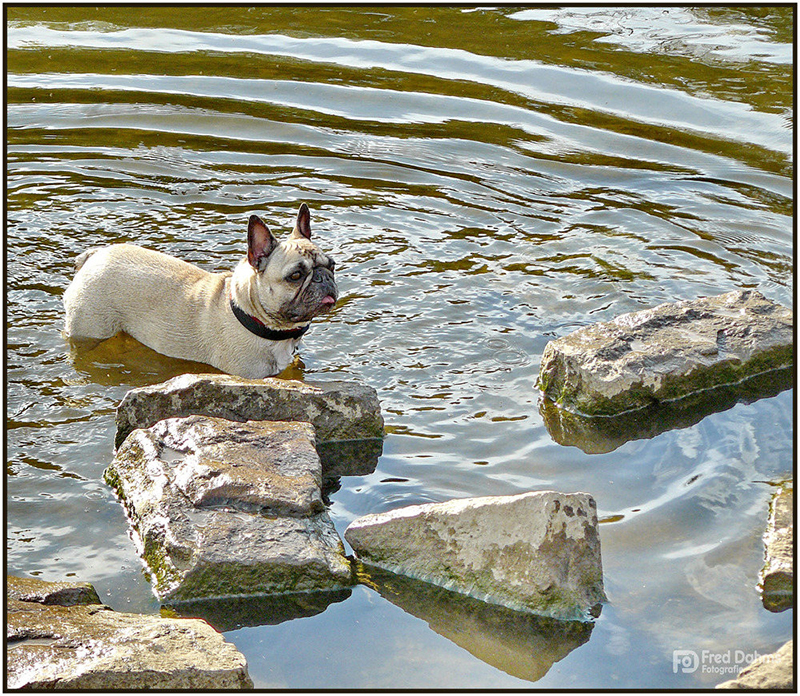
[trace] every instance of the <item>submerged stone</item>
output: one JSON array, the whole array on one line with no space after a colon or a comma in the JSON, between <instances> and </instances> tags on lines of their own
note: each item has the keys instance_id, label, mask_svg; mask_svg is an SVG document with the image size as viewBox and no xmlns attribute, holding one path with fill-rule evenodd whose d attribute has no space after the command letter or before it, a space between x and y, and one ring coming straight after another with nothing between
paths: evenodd
<instances>
[{"instance_id":1,"label":"submerged stone","mask_svg":"<svg viewBox=\"0 0 800 696\"><path fill-rule=\"evenodd\" d=\"M764 535L765 553L765 564L761 572L761 587L763 604L769 611L780 612L792 607L794 594L793 573L793 552L794 548L793 529L793 482L789 481L781 486L777 493L772 498L767 529Z\"/></svg>"},{"instance_id":2,"label":"submerged stone","mask_svg":"<svg viewBox=\"0 0 800 696\"><path fill-rule=\"evenodd\" d=\"M661 402L684 398L699 391L738 382L754 375L791 366L793 362L793 318L790 310L767 299L756 290L729 292L718 296L661 305L652 309L622 315L611 321L588 326L547 344L542 359L538 384L544 395L560 407L587 416L613 415Z\"/></svg>"},{"instance_id":3,"label":"submerged stone","mask_svg":"<svg viewBox=\"0 0 800 696\"><path fill-rule=\"evenodd\" d=\"M128 515L140 553L152 577L155 592L160 599L175 601L213 597L310 591L351 585L351 569L338 536L321 500L321 465L315 450L313 428L307 423L234 422L201 416L161 420L152 427L131 432L105 473L105 481L115 489Z\"/></svg>"},{"instance_id":4,"label":"submerged stone","mask_svg":"<svg viewBox=\"0 0 800 696\"><path fill-rule=\"evenodd\" d=\"M413 506L358 518L346 530L345 537L363 563L421 580L485 601L558 619L586 621L596 614L605 599L596 506L592 497L585 493L565 494L549 490L516 495L473 498Z\"/></svg>"},{"instance_id":5,"label":"submerged stone","mask_svg":"<svg viewBox=\"0 0 800 696\"><path fill-rule=\"evenodd\" d=\"M160 384L130 390L119 405L116 416L117 431L114 445L118 448L133 429L150 427L159 420L196 414L236 421L305 421L313 424L318 442L376 439L383 438L383 420L375 389L352 382L339 381L323 382L304 382L271 378L253 380L214 374L185 374Z\"/></svg>"},{"instance_id":6,"label":"submerged stone","mask_svg":"<svg viewBox=\"0 0 800 696\"><path fill-rule=\"evenodd\" d=\"M98 603L64 606L16 599L16 590L11 590L7 603L7 687L11 689L130 691L143 689L186 690L240 689L253 687L243 655L205 622L197 619L176 619L116 612ZM56 596L66 583L54 583L50 596ZM9 587L19 584L10 579Z\"/></svg>"}]
</instances>

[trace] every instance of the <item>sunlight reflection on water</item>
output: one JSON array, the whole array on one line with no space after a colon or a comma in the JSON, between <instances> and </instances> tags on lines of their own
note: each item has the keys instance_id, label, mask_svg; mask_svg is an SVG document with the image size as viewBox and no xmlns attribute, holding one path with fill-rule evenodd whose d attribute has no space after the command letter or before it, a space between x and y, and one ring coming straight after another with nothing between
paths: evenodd
<instances>
[{"instance_id":1,"label":"sunlight reflection on water","mask_svg":"<svg viewBox=\"0 0 800 696\"><path fill-rule=\"evenodd\" d=\"M775 649L792 635L792 612L766 613L754 588L763 556L760 542L772 480L792 471L793 391L708 416L690 427L593 455L554 443L544 425L534 384L545 343L586 324L665 302L751 287L788 306L792 301L792 138L791 11L787 8L643 8L483 9L386 7L376 14L360 8L28 8L9 8L7 79L8 571L55 580L70 577L95 582L102 600L118 610L159 611L127 533L125 517L100 475L112 456L114 408L129 388L208 368L165 358L122 336L72 360L63 339L61 298L77 254L93 245L132 240L218 272L232 267L243 255L247 216L256 211L280 236L287 234L299 200L311 205L315 239L336 258L341 300L334 313L312 326L291 376L362 381L377 388L388 427L383 453L374 474L342 478L331 498L331 513L339 533L357 516L408 504L549 488L592 493L599 505L608 604L586 642L549 665L537 688L689 688L714 686L709 676L673 673L673 649ZM226 636L245 653L257 686L287 688L528 687L532 673L488 654L505 644L484 625L466 649L432 614L414 616L364 585L314 616L228 631Z\"/></svg>"}]
</instances>

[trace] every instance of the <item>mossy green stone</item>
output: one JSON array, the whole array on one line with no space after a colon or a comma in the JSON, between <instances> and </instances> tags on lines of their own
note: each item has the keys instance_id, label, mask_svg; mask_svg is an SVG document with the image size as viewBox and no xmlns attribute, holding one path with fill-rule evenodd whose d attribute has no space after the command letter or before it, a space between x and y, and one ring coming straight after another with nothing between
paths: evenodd
<instances>
[{"instance_id":1,"label":"mossy green stone","mask_svg":"<svg viewBox=\"0 0 800 696\"><path fill-rule=\"evenodd\" d=\"M353 585L352 571L342 544L321 500L321 465L314 446L314 431L309 423L252 421L245 423L203 416L162 420L148 429L135 429L121 446L103 478L116 492L127 513L138 550L150 574L156 595L163 600L180 601L220 597L337 589Z\"/></svg>"},{"instance_id":2,"label":"mossy green stone","mask_svg":"<svg viewBox=\"0 0 800 696\"><path fill-rule=\"evenodd\" d=\"M793 363L793 318L790 310L767 299L754 290L728 292L719 296L661 305L652 309L622 315L611 321L588 326L547 344L544 351L537 384L545 397L563 409L588 417L613 416L656 404L679 400L700 392L740 382L755 375L785 368Z\"/></svg>"}]
</instances>

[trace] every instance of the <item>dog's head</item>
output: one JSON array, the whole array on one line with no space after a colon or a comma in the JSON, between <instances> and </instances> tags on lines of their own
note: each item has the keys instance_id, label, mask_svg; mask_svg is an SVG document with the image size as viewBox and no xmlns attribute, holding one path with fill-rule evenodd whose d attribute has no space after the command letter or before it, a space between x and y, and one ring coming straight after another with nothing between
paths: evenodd
<instances>
[{"instance_id":1,"label":"dog's head","mask_svg":"<svg viewBox=\"0 0 800 696\"><path fill-rule=\"evenodd\" d=\"M248 226L248 257L240 263L233 275L232 284L233 299L239 307L271 328L289 328L308 323L315 317L331 311L338 297L338 291L334 277L334 260L319 250L311 240L310 213L308 206L304 202L300 207L294 229L287 239L279 243L267 226L257 215L251 215Z\"/></svg>"}]
</instances>

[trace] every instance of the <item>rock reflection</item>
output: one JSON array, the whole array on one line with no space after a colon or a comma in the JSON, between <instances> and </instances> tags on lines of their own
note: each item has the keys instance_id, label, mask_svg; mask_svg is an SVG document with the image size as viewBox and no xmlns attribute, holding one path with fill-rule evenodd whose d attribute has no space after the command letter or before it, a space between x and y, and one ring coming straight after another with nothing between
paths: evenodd
<instances>
[{"instance_id":1,"label":"rock reflection","mask_svg":"<svg viewBox=\"0 0 800 696\"><path fill-rule=\"evenodd\" d=\"M552 665L589 640L594 624L581 622L567 622L515 611L499 605L490 604L434 585L369 566L359 566L359 580L376 590L383 597L410 614L426 621L432 630L451 641L482 661L512 676L532 682L539 680L547 673Z\"/></svg>"},{"instance_id":2,"label":"rock reflection","mask_svg":"<svg viewBox=\"0 0 800 696\"><path fill-rule=\"evenodd\" d=\"M367 476L375 471L380 457L383 451L383 438L368 438L355 440L320 441L315 445L322 464L323 478L328 479L336 479L342 476Z\"/></svg>"},{"instance_id":3,"label":"rock reflection","mask_svg":"<svg viewBox=\"0 0 800 696\"><path fill-rule=\"evenodd\" d=\"M295 619L309 617L322 613L332 604L342 602L350 596L351 590L347 589L268 595L252 597L232 597L165 604L161 612L173 616L203 619L219 632L225 632L241 628L278 624Z\"/></svg>"},{"instance_id":4,"label":"rock reflection","mask_svg":"<svg viewBox=\"0 0 800 696\"><path fill-rule=\"evenodd\" d=\"M631 440L649 439L669 430L691 427L709 415L727 410L739 403L748 404L763 398L773 397L793 385L793 366L757 375L732 385L726 385L699 392L677 401L659 403L652 406L610 417L586 417L563 410L544 397L540 404L540 413L551 437L558 444L577 447L588 454L598 454L611 452Z\"/></svg>"}]
</instances>

